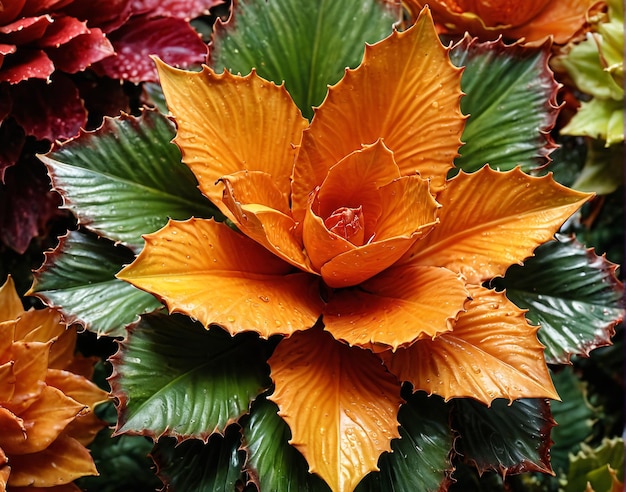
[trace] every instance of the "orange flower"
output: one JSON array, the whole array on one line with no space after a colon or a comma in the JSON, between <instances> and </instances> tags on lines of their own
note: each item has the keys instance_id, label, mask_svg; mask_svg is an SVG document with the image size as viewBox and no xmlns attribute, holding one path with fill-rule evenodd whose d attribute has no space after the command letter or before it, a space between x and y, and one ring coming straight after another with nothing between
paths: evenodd
<instances>
[{"instance_id":1,"label":"orange flower","mask_svg":"<svg viewBox=\"0 0 626 492\"><path fill-rule=\"evenodd\" d=\"M564 0L560 1L540 0L532 0L524 2L512 2L508 0L489 1L485 0L437 0L426 2L419 0L403 0L410 13L417 14L427 3L433 10L434 19L443 33L462 34L467 31L483 40L495 40L499 35L509 40L523 39L527 42L541 42L551 36L556 44L565 44L584 28L590 11L603 3L598 0Z\"/></svg>"},{"instance_id":2,"label":"orange flower","mask_svg":"<svg viewBox=\"0 0 626 492\"><path fill-rule=\"evenodd\" d=\"M217 74L207 67L200 73L183 72L158 63L163 90L178 127L176 140L202 191L244 234L211 220L172 221L159 232L145 236L146 246L134 263L120 272L119 277L162 298L172 312L183 312L207 325L218 324L230 332L254 331L265 337L284 335L269 362L275 389L272 397L292 431L292 443L306 456L312 472L320 474L335 491L352 490L366 473L375 468L379 456L398 435L396 415L400 403L400 381L410 381L415 389L449 398L470 396L489 404L494 398L557 397L535 331L518 308L500 294L480 285L532 254L536 246L552 238L559 225L590 196L558 186L550 177L532 178L517 169L504 174L487 168L446 180L459 148L465 120L459 109L461 69L454 67L438 38L428 11L423 12L413 27L366 48L363 62L331 89L309 126L284 89L258 77Z\"/></svg>"},{"instance_id":3,"label":"orange flower","mask_svg":"<svg viewBox=\"0 0 626 492\"><path fill-rule=\"evenodd\" d=\"M85 367L83 360L75 357L76 331L63 324L57 311L50 309L24 311L11 279L0 288L0 349L0 490L31 490L43 488L60 491L80 490L70 482L82 476L98 474L86 446L104 425L93 413L94 406L107 398L107 393L98 388L81 374L81 367Z\"/></svg>"}]
</instances>

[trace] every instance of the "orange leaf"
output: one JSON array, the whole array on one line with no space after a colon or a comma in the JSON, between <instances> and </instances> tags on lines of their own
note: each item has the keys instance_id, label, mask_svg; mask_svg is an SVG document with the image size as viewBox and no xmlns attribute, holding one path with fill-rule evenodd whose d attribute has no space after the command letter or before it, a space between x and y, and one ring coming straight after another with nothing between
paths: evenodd
<instances>
[{"instance_id":1,"label":"orange leaf","mask_svg":"<svg viewBox=\"0 0 626 492\"><path fill-rule=\"evenodd\" d=\"M302 270L316 273L311 268L309 260L305 254L301 238L296 232L296 225L291 216L288 201L288 195L281 193L276 186L272 176L261 172L249 172L245 171L223 177L222 181L224 185L223 204L227 207L239 229L246 235L260 244L279 257Z\"/></svg>"},{"instance_id":2,"label":"orange leaf","mask_svg":"<svg viewBox=\"0 0 626 492\"><path fill-rule=\"evenodd\" d=\"M4 284L0 288L0 321L11 320L15 319L24 312L23 306L19 297L16 291L13 279L9 276Z\"/></svg>"},{"instance_id":3,"label":"orange leaf","mask_svg":"<svg viewBox=\"0 0 626 492\"><path fill-rule=\"evenodd\" d=\"M13 396L10 403L7 402L4 406L17 413L31 402L35 398L39 396L45 386L45 378L48 367L48 355L52 342L45 343L39 342L15 342L11 349L14 361L13 371L15 378L15 387Z\"/></svg>"},{"instance_id":4,"label":"orange leaf","mask_svg":"<svg viewBox=\"0 0 626 492\"><path fill-rule=\"evenodd\" d=\"M198 179L201 191L227 215L228 211L221 202L223 186L215 184L221 177L244 170L264 172L272 176L279 190L288 195L290 191L290 179L297 146L300 142L302 132L307 124L285 89L261 78L254 72L244 77L232 75L228 71L218 75L206 66L201 72L189 72L175 69L156 59L157 67L168 106L175 118L178 129L175 141L181 149L184 162L189 166Z\"/></svg>"},{"instance_id":5,"label":"orange leaf","mask_svg":"<svg viewBox=\"0 0 626 492\"><path fill-rule=\"evenodd\" d=\"M86 445L90 443L105 424L96 415L94 411L96 405L108 400L108 393L98 388L95 384L83 377L67 371L50 369L47 374L46 379L47 384L60 390L67 396L80 403L87 406L89 411L82 412L65 428L65 434L78 440L81 444Z\"/></svg>"},{"instance_id":6,"label":"orange leaf","mask_svg":"<svg viewBox=\"0 0 626 492\"><path fill-rule=\"evenodd\" d=\"M60 434L64 428L86 407L65 395L59 390L47 385L42 391L39 397L27 408L18 415L23 422L24 432L2 433L0 437L0 446L12 456L35 453L47 448Z\"/></svg>"},{"instance_id":7,"label":"orange leaf","mask_svg":"<svg viewBox=\"0 0 626 492\"><path fill-rule=\"evenodd\" d=\"M429 267L400 267L388 269L355 289L344 289L334 292L325 309L323 318L326 329L337 339L345 341L349 344L365 347L375 346L396 349L400 346L411 344L417 339L430 338L450 330L451 324L463 307L469 296L464 284L457 275L443 268Z\"/></svg>"},{"instance_id":8,"label":"orange leaf","mask_svg":"<svg viewBox=\"0 0 626 492\"><path fill-rule=\"evenodd\" d=\"M414 244L409 255L403 260L421 265L442 266L464 275L469 283L476 284L504 273L511 264L520 263L533 252L536 247L553 238L555 233L565 220L593 195L571 190L555 182L551 176L531 177L517 168L508 172L497 172L486 166L473 174L461 173L448 182L447 187L436 198L442 206L439 215L440 223L428 236Z\"/></svg>"},{"instance_id":9,"label":"orange leaf","mask_svg":"<svg viewBox=\"0 0 626 492\"><path fill-rule=\"evenodd\" d=\"M163 299L171 312L180 312L199 320L206 326L213 324L221 325L232 334L244 331L254 331L266 338L274 334L286 334L311 327L321 314L322 302L318 292L317 277L300 272L293 273L293 268L250 239L213 220L191 219L184 222L171 221L163 229L145 237L146 246L135 261L119 273L118 277Z\"/></svg>"},{"instance_id":10,"label":"orange leaf","mask_svg":"<svg viewBox=\"0 0 626 492\"><path fill-rule=\"evenodd\" d=\"M309 465L309 470L321 476L335 492L352 491L363 477L372 470L377 470L377 461L382 451L390 451L390 440L399 437L397 415L401 403L399 383L387 372L376 357L367 350L349 347L332 339L328 333L313 329L298 333L280 342L269 362L276 392L270 397L280 408L279 413L289 425L293 436L290 442L304 455Z\"/></svg>"},{"instance_id":11,"label":"orange leaf","mask_svg":"<svg viewBox=\"0 0 626 492\"><path fill-rule=\"evenodd\" d=\"M11 359L10 349L15 339L15 328L18 320L9 320L0 322L0 364L3 364L7 362Z\"/></svg>"},{"instance_id":12,"label":"orange leaf","mask_svg":"<svg viewBox=\"0 0 626 492\"><path fill-rule=\"evenodd\" d=\"M10 466L8 466L8 458L4 452L0 447L0 491L5 492L7 483L10 473Z\"/></svg>"},{"instance_id":13,"label":"orange leaf","mask_svg":"<svg viewBox=\"0 0 626 492\"><path fill-rule=\"evenodd\" d=\"M62 435L43 451L34 454L16 455L11 456L11 473L8 481L9 487L21 487L26 486L45 487L56 486L66 484L80 477L88 475L97 475L97 471L90 454L88 450L77 441L67 436Z\"/></svg>"},{"instance_id":14,"label":"orange leaf","mask_svg":"<svg viewBox=\"0 0 626 492\"><path fill-rule=\"evenodd\" d=\"M469 290L473 299L467 307L467 312L460 315L451 332L445 333L431 340L420 340L410 347L393 353L389 351L379 354L391 372L401 380L411 382L416 390L422 390L439 395L447 399L458 397L472 397L489 405L494 398L507 398L512 401L521 398L559 398L550 377L544 356L543 347L536 338L537 327L530 326L524 316L524 312L507 299L504 294L478 287Z\"/></svg>"},{"instance_id":15,"label":"orange leaf","mask_svg":"<svg viewBox=\"0 0 626 492\"><path fill-rule=\"evenodd\" d=\"M10 401L14 393L16 379L14 373L14 361L9 361L5 363L0 365L0 402L5 402Z\"/></svg>"},{"instance_id":16,"label":"orange leaf","mask_svg":"<svg viewBox=\"0 0 626 492\"><path fill-rule=\"evenodd\" d=\"M71 362L74 356L74 352L76 345L76 329L67 327L62 321L61 315L57 310L45 309L31 310L23 314L18 321L16 328L16 339L28 342L32 341L43 342L47 342L53 339L55 340L51 347L49 357L49 367L56 368L63 368Z\"/></svg>"},{"instance_id":17,"label":"orange leaf","mask_svg":"<svg viewBox=\"0 0 626 492\"><path fill-rule=\"evenodd\" d=\"M449 59L448 50L441 43L435 31L429 11L424 11L413 27L403 32L397 32L375 45L366 47L363 63L356 69L347 71L343 79L330 90L325 100L316 112L310 127L303 135L302 145L294 168L293 201L294 218L299 221L306 208L308 193L322 182L329 168L344 157L366 144L372 144L381 138L393 153L402 175L414 174L417 170L424 178L429 178L434 189L440 189L444 183L447 171L453 167L453 160L457 155L465 120L459 108L461 94L460 83L462 70L453 66Z\"/></svg>"}]
</instances>

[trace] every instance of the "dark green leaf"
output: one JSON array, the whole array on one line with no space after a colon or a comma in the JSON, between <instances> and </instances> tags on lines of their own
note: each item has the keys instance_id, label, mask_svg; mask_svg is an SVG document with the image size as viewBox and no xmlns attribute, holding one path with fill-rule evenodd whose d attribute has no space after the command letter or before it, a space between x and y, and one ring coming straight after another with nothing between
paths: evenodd
<instances>
[{"instance_id":1,"label":"dark green leaf","mask_svg":"<svg viewBox=\"0 0 626 492\"><path fill-rule=\"evenodd\" d=\"M34 275L34 284L29 293L41 298L50 305L60 307L67 321L80 323L87 329L101 335L124 337L126 333L125 327L138 320L138 315L162 308L161 303L151 295L115 278L115 274L125 265L133 261L134 255L130 250L122 246L116 246L108 240L82 231L70 231L66 236L62 237L58 246L54 251L47 253L45 263Z\"/></svg>"},{"instance_id":2,"label":"dark green leaf","mask_svg":"<svg viewBox=\"0 0 626 492\"><path fill-rule=\"evenodd\" d=\"M523 266L513 265L508 269L502 282L495 282L506 288L506 294L518 306L529 310L526 316L532 322L541 326L537 336L546 347L546 357L549 363L567 363L572 355L588 355L594 348L609 344L615 325L623 316L622 300L624 287L615 276L615 266L571 238L559 235L558 240L541 245L535 252L535 256L528 259Z\"/></svg>"},{"instance_id":3,"label":"dark green leaf","mask_svg":"<svg viewBox=\"0 0 626 492\"><path fill-rule=\"evenodd\" d=\"M140 118L126 115L113 119L107 118L102 126L94 132L83 132L77 137L57 147L40 159L47 165L54 188L64 197L65 206L74 212L81 224L115 241L119 241L138 252L143 246L142 234L154 232L166 224L168 218L187 219L192 216L211 217L215 212L209 201L199 192L195 178L189 169L182 163L179 150L171 141L175 133L174 125L163 115L155 111L145 110Z\"/></svg>"},{"instance_id":4,"label":"dark green leaf","mask_svg":"<svg viewBox=\"0 0 626 492\"><path fill-rule=\"evenodd\" d=\"M596 412L586 399L586 385L576 377L571 367L568 366L553 376L553 381L561 400L552 402L551 407L553 417L558 424L552 431L552 438L554 443L551 449L551 460L553 468L557 471L566 471L569 464L569 454L577 452L580 448L580 444L590 438Z\"/></svg>"},{"instance_id":5,"label":"dark green leaf","mask_svg":"<svg viewBox=\"0 0 626 492\"><path fill-rule=\"evenodd\" d=\"M466 38L451 50L451 60L457 66L465 66L461 86L465 95L461 100L462 113L470 115L461 140L466 143L460 149L461 156L454 162L457 167L471 173L488 164L493 168L504 171L521 164L523 170L529 171L547 163L547 156L555 147L547 132L554 126L558 112L556 97L558 85L547 65L550 49L547 44L539 48L532 48L519 45L505 45L500 41L482 43Z\"/></svg>"},{"instance_id":6,"label":"dark green leaf","mask_svg":"<svg viewBox=\"0 0 626 492\"><path fill-rule=\"evenodd\" d=\"M115 371L111 381L113 393L119 400L117 433L142 434L157 437L164 435L180 438L192 437L206 440L213 432L223 432L226 427L247 412L251 401L269 385L269 379L263 343L255 334L244 334L233 337L219 328L212 326L209 330L181 315L154 314L146 316L130 330L127 340L122 343L120 350L111 360Z\"/></svg>"},{"instance_id":7,"label":"dark green leaf","mask_svg":"<svg viewBox=\"0 0 626 492\"><path fill-rule=\"evenodd\" d=\"M380 472L373 472L366 476L356 489L357 492L392 492L437 491L446 478L446 471L451 469L449 457L453 442L453 436L449 426L449 408L440 397L434 396L428 397L424 392L418 392L407 397L407 402L401 407L398 417L401 426L399 430L401 438L392 440L392 453L384 453L379 460Z\"/></svg>"},{"instance_id":8,"label":"dark green leaf","mask_svg":"<svg viewBox=\"0 0 626 492\"><path fill-rule=\"evenodd\" d=\"M259 398L252 407L250 415L243 425L244 445L247 449L249 473L252 477L256 477L262 491L300 492L329 492L329 488L322 479L315 475L308 473L308 466L305 459L295 448L288 444L291 434L289 427L277 414L278 409L275 404L267 400Z\"/></svg>"},{"instance_id":9,"label":"dark green leaf","mask_svg":"<svg viewBox=\"0 0 626 492\"><path fill-rule=\"evenodd\" d=\"M455 399L455 428L461 436L454 448L463 456L465 461L475 464L480 472L488 470L495 470L505 474L513 474L531 471L550 472L549 455L550 431L554 424L547 399L527 399L515 400L510 406L508 400L496 399L490 408L472 399Z\"/></svg>"},{"instance_id":10,"label":"dark green leaf","mask_svg":"<svg viewBox=\"0 0 626 492\"><path fill-rule=\"evenodd\" d=\"M279 84L284 81L287 89L304 116L309 118L313 115L312 107L320 105L326 94L328 85L339 81L347 67L354 68L361 62L365 44L377 42L391 33L393 23L399 20L400 12L397 5L379 0L318 1L282 0L241 0L234 3L235 9L226 25L218 24L215 29L211 54L211 64L219 73L225 69L235 73L247 74L254 68L261 77Z\"/></svg>"},{"instance_id":11,"label":"dark green leaf","mask_svg":"<svg viewBox=\"0 0 626 492\"><path fill-rule=\"evenodd\" d=\"M196 439L190 439L178 444L174 438L161 438L156 445L152 453L153 458L158 467L158 473L169 490L176 491L211 492L232 492L244 483L242 469L245 458L245 453L239 450L241 436L236 426L231 426L226 429L224 436L217 434L212 435L206 444Z\"/></svg>"}]
</instances>

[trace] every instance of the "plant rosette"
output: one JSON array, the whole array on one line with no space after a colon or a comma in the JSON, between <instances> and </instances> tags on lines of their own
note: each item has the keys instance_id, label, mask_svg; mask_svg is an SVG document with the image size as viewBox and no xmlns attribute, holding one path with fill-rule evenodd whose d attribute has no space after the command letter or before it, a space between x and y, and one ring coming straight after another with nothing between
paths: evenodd
<instances>
[{"instance_id":1,"label":"plant rosette","mask_svg":"<svg viewBox=\"0 0 626 492\"><path fill-rule=\"evenodd\" d=\"M235 227L210 219L171 220L159 231L145 235L145 248L117 277L162 299L171 313L182 313L209 327L216 324L239 341L243 332L254 332L264 339L280 339L268 361L272 385L271 399L291 431L291 444L302 453L311 471L323 478L333 491L351 491L371 471L399 433L398 411L402 403L401 386L406 381L417 391L447 399L468 397L490 406L497 399L557 398L537 330L505 295L483 285L533 254L592 195L567 189L548 177L531 177L517 168L502 173L487 167L447 179L459 149L467 118L460 111L462 70L451 63L448 49L440 43L428 10L424 10L412 27L366 47L362 63L331 87L309 125L284 88L251 73L245 77L204 67L201 72L185 72L156 60L164 93L178 130L175 141L204 194ZM223 432L228 421L205 433Z\"/></svg>"}]
</instances>

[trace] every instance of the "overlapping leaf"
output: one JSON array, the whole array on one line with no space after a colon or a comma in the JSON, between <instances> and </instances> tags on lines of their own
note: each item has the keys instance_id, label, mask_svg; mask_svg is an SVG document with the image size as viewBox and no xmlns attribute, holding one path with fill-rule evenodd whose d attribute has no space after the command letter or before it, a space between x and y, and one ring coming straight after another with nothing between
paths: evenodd
<instances>
[{"instance_id":1,"label":"overlapping leaf","mask_svg":"<svg viewBox=\"0 0 626 492\"><path fill-rule=\"evenodd\" d=\"M451 59L456 66L465 66L461 86L466 95L461 100L461 111L469 116L462 139L466 143L460 150L461 156L454 161L456 166L468 172L476 171L486 164L497 170L509 170L520 164L526 172L548 163L548 156L555 146L548 133L554 125L558 112L556 94L559 87L547 63L550 53L549 45L545 44L537 49L514 44L507 46L501 41L480 43L467 37L451 50Z\"/></svg>"},{"instance_id":2,"label":"overlapping leaf","mask_svg":"<svg viewBox=\"0 0 626 492\"><path fill-rule=\"evenodd\" d=\"M278 416L278 409L275 404L264 399L258 399L252 407L250 415L243 426L244 444L248 455L247 468L254 482L263 490L293 492L328 492L329 488L318 476L308 473L308 467L305 459L289 442L291 435L290 429L283 419Z\"/></svg>"},{"instance_id":3,"label":"overlapping leaf","mask_svg":"<svg viewBox=\"0 0 626 492\"><path fill-rule=\"evenodd\" d=\"M392 452L383 454L379 461L380 472L374 472L365 477L355 492L413 492L417 491L432 492L440 490L445 479L445 472L451 468L449 456L453 443L453 435L449 425L449 409L439 397L427 397L422 391L406 397L407 401L401 408L398 417L400 424L400 439L393 440L391 446Z\"/></svg>"},{"instance_id":4,"label":"overlapping leaf","mask_svg":"<svg viewBox=\"0 0 626 492\"><path fill-rule=\"evenodd\" d=\"M396 415L401 402L400 387L394 376L388 373L377 358L369 351L336 342L328 333L317 329L311 329L282 340L269 361L275 389L271 399L279 405L281 415L291 428L293 437L291 442L306 458L311 472L319 474L335 492L350 492L369 471L376 470L379 456L383 451L390 451L390 440L398 436Z\"/></svg>"},{"instance_id":5,"label":"overlapping leaf","mask_svg":"<svg viewBox=\"0 0 626 492\"><path fill-rule=\"evenodd\" d=\"M102 126L94 132L84 132L40 158L47 165L54 187L64 198L65 206L76 214L80 223L116 241L120 241L137 252L144 246L141 235L153 232L163 226L169 218L185 219L194 216L212 217L215 211L197 189L197 184L193 175L186 166L181 163L179 150L170 142L174 135L174 126L166 117L155 111L145 111L140 118L124 115L115 119L107 118Z\"/></svg>"},{"instance_id":6,"label":"overlapping leaf","mask_svg":"<svg viewBox=\"0 0 626 492\"><path fill-rule=\"evenodd\" d=\"M464 456L464 460L475 464L480 472L488 470L496 470L506 475L531 471L550 472L549 451L550 431L554 424L547 401L540 399L521 399L510 403L501 399L494 401L490 408L472 399L459 399L454 401L456 406L454 426L461 436L455 449Z\"/></svg>"},{"instance_id":7,"label":"overlapping leaf","mask_svg":"<svg viewBox=\"0 0 626 492\"><path fill-rule=\"evenodd\" d=\"M226 69L234 73L248 74L253 67L261 77L279 84L283 82L303 114L310 118L312 114L312 107L321 104L327 90L327 85L336 83L342 76L346 67L354 68L361 60L365 43L375 43L390 33L394 22L400 20L400 12L397 5L377 0L352 0L345 2L302 2L295 0L241 0L236 3L229 24L216 26L210 57L212 66L219 71Z\"/></svg>"},{"instance_id":8,"label":"overlapping leaf","mask_svg":"<svg viewBox=\"0 0 626 492\"><path fill-rule=\"evenodd\" d=\"M52 306L59 306L68 322L79 322L87 329L101 335L122 337L126 335L125 326L136 321L139 315L159 309L162 305L155 297L115 278L115 274L126 264L130 263L134 257L131 251L122 246L116 246L109 241L81 231L71 231L63 237L55 250L46 254L46 262L34 275L34 283L29 292L30 295L36 295Z\"/></svg>"},{"instance_id":9,"label":"overlapping leaf","mask_svg":"<svg viewBox=\"0 0 626 492\"><path fill-rule=\"evenodd\" d=\"M588 355L594 348L609 344L614 325L623 318L623 286L615 276L616 266L589 250L572 238L559 235L558 240L546 244L537 249L536 256L527 260L523 267L516 265L509 268L503 280L496 283L505 287L507 296L520 307L528 309L527 318L541 326L538 336L546 348L546 359L553 363L567 363L572 355Z\"/></svg>"},{"instance_id":10,"label":"overlapping leaf","mask_svg":"<svg viewBox=\"0 0 626 492\"><path fill-rule=\"evenodd\" d=\"M623 438L615 437L611 439L605 437L599 447L593 448L583 444L580 452L571 458L571 463L566 483L562 489L566 492L576 492L583 489L598 492L618 492L624 490L624 457L625 443Z\"/></svg>"},{"instance_id":11,"label":"overlapping leaf","mask_svg":"<svg viewBox=\"0 0 626 492\"><path fill-rule=\"evenodd\" d=\"M237 429L232 426L227 428L224 436L217 434L212 435L206 444L194 438L177 444L175 439L169 438L160 438L151 454L158 468L158 474L169 489L183 491L232 492L243 484L242 468L245 457L244 452L239 449L241 437Z\"/></svg>"},{"instance_id":12,"label":"overlapping leaf","mask_svg":"<svg viewBox=\"0 0 626 492\"><path fill-rule=\"evenodd\" d=\"M119 400L117 433L143 434L155 437L166 435L181 439L192 437L206 440L213 432L223 432L227 425L247 412L251 401L269 384L263 346L255 335L249 334L233 337L216 327L206 330L201 325L181 316L169 316L156 314L146 316L130 332L118 353L112 358L114 373L111 381L113 393Z\"/></svg>"}]
</instances>

